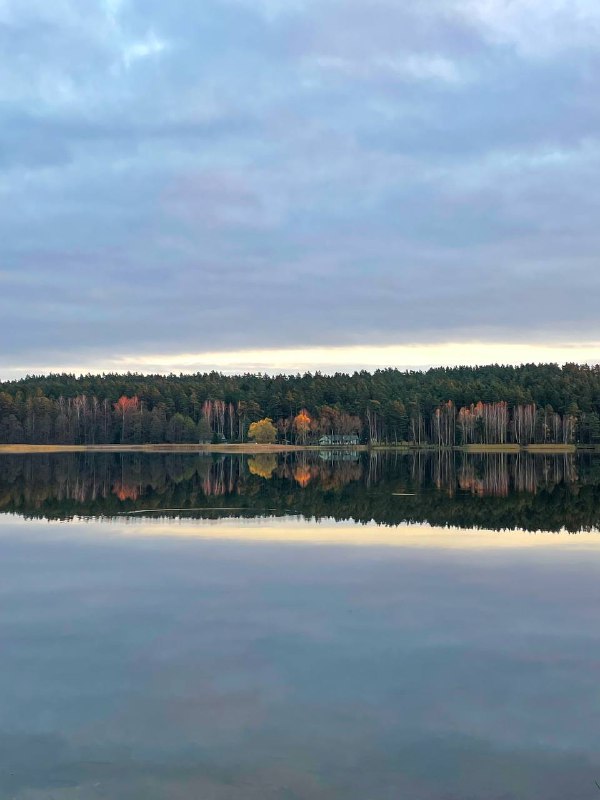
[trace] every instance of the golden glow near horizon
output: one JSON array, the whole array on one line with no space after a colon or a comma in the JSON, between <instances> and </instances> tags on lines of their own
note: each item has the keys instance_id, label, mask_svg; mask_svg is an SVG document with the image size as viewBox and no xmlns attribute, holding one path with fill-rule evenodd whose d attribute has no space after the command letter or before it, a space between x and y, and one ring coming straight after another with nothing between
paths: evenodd
<instances>
[{"instance_id":1,"label":"golden glow near horizon","mask_svg":"<svg viewBox=\"0 0 600 800\"><path fill-rule=\"evenodd\" d=\"M169 353L139 355L125 354L106 359L95 357L77 362L41 363L0 367L0 377L18 377L28 374L46 374L50 372L96 373L105 372L128 372L155 373L221 371L229 373L259 372L276 373L292 373L318 370L327 373L391 367L402 369L424 369L437 366L479 365L485 364L564 363L570 362L596 364L600 362L600 342L546 343L513 343L470 341L421 344L283 348L273 348L191 353Z\"/></svg>"},{"instance_id":2,"label":"golden glow near horizon","mask_svg":"<svg viewBox=\"0 0 600 800\"><path fill-rule=\"evenodd\" d=\"M395 526L384 526L371 523L338 522L330 517L317 521L294 517L242 517L196 520L181 518L155 518L132 515L98 521L77 517L67 523L63 521L29 520L12 515L0 520L0 533L17 525L26 528L27 535L38 533L47 538L49 525L63 537L75 536L80 539L87 527L92 536L102 535L108 538L189 539L257 544L363 547L388 547L418 550L476 551L483 550L555 550L564 548L570 551L600 549L600 532L567 533L531 532L520 530L497 531L484 529L443 528L426 524L403 524Z\"/></svg>"},{"instance_id":3,"label":"golden glow near horizon","mask_svg":"<svg viewBox=\"0 0 600 800\"><path fill-rule=\"evenodd\" d=\"M120 533L131 536L187 537L215 540L228 540L253 543L330 545L358 547L396 547L414 549L474 550L489 549L555 548L564 546L582 548L600 548L600 535L592 533L572 534L533 533L519 530L509 531L476 530L438 527L425 524L403 524L391 527L369 523L337 522L331 519L314 522L302 519L269 518L265 519L223 519L195 522L180 520L175 527L172 521L159 520L149 525L146 518L140 527L123 525Z\"/></svg>"}]
</instances>

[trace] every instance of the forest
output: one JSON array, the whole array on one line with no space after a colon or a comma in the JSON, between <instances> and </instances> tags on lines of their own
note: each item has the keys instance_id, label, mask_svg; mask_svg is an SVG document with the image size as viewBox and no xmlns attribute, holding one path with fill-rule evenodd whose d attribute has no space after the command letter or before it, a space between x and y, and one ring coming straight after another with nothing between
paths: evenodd
<instances>
[{"instance_id":1,"label":"forest","mask_svg":"<svg viewBox=\"0 0 600 800\"><path fill-rule=\"evenodd\" d=\"M318 373L273 376L260 374L226 375L220 373L155 375L127 374L29 376L20 380L0 382L0 444L119 444L220 442L244 442L258 431L272 441L295 444L318 443L321 436L357 436L364 444L401 444L444 447L473 444L600 444L600 366L580 365L530 364L519 366L494 365L475 367L439 368L422 371L381 370L329 375Z\"/></svg>"}]
</instances>

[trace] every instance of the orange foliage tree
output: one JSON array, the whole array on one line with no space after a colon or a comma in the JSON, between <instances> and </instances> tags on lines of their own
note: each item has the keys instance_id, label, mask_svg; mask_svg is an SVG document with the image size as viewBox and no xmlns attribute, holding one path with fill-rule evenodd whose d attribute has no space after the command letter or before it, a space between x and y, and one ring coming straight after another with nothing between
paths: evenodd
<instances>
[{"instance_id":1,"label":"orange foliage tree","mask_svg":"<svg viewBox=\"0 0 600 800\"><path fill-rule=\"evenodd\" d=\"M140 404L138 397L136 396L129 398L125 396L121 396L118 401L114 405L114 409L121 420L121 442L125 441L125 435L126 421L131 415L139 410Z\"/></svg>"},{"instance_id":2,"label":"orange foliage tree","mask_svg":"<svg viewBox=\"0 0 600 800\"><path fill-rule=\"evenodd\" d=\"M311 427L312 420L306 409L302 409L294 419L294 429L296 433L296 437L304 444L306 443Z\"/></svg>"}]
</instances>

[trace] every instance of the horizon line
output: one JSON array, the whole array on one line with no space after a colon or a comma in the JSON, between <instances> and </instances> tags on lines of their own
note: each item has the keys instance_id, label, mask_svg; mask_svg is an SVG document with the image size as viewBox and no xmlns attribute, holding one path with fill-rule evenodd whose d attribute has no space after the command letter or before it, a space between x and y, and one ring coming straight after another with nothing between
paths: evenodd
<instances>
[{"instance_id":1,"label":"horizon line","mask_svg":"<svg viewBox=\"0 0 600 800\"><path fill-rule=\"evenodd\" d=\"M66 374L78 376L108 374L170 375L189 375L217 373L225 375L247 375L350 374L391 369L406 372L424 372L435 369L498 365L515 367L527 364L575 364L592 366L600 363L600 342L558 342L554 344L473 341L404 344L321 346L289 348L254 348L218 351L134 354L125 353L110 357L94 352L70 362L59 357L54 363L0 364L0 382L5 383L27 378Z\"/></svg>"}]
</instances>

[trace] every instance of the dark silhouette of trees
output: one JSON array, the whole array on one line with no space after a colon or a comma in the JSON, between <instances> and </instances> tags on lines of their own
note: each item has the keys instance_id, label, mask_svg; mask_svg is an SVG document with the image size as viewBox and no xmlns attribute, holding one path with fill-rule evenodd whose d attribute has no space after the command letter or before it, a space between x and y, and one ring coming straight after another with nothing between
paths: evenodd
<instances>
[{"instance_id":1,"label":"dark silhouette of trees","mask_svg":"<svg viewBox=\"0 0 600 800\"><path fill-rule=\"evenodd\" d=\"M0 443L131 444L179 441L246 441L250 424L264 418L273 419L279 441L316 442L321 435L359 435L362 442L445 447L465 444L600 444L600 366L531 364L517 367L493 365L478 367L439 368L421 372L390 369L349 374L251 375L228 376L216 372L192 375L50 375L0 383Z\"/></svg>"}]
</instances>

